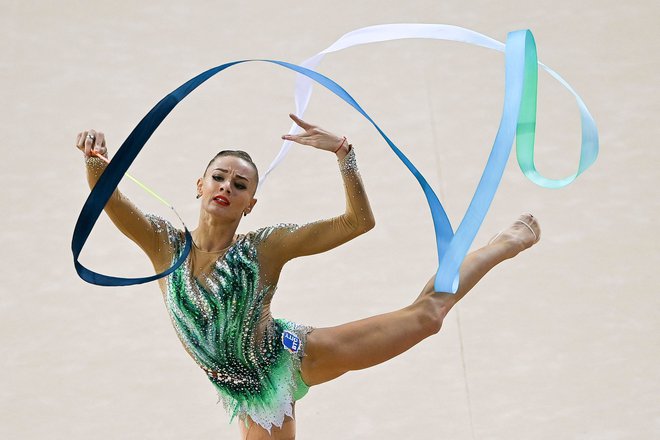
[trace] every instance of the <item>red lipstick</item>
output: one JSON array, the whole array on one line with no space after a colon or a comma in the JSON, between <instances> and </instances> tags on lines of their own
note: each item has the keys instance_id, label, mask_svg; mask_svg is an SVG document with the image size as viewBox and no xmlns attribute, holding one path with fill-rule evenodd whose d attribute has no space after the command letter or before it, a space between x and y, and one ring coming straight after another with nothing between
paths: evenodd
<instances>
[{"instance_id":1,"label":"red lipstick","mask_svg":"<svg viewBox=\"0 0 660 440\"><path fill-rule=\"evenodd\" d=\"M230 204L229 200L225 197L221 195L218 195L214 197L213 200L217 203L224 206L229 206Z\"/></svg>"}]
</instances>

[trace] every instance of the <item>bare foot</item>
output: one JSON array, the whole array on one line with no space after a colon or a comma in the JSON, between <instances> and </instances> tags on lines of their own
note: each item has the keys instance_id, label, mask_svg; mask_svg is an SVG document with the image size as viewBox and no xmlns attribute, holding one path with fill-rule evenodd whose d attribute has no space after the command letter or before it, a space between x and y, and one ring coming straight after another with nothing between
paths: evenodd
<instances>
[{"instance_id":1,"label":"bare foot","mask_svg":"<svg viewBox=\"0 0 660 440\"><path fill-rule=\"evenodd\" d=\"M489 243L489 245L506 245L509 251L507 257L512 258L524 250L529 248L535 244L540 240L541 234L540 226L537 220L532 214L527 213L521 215L511 226L497 234Z\"/></svg>"}]
</instances>

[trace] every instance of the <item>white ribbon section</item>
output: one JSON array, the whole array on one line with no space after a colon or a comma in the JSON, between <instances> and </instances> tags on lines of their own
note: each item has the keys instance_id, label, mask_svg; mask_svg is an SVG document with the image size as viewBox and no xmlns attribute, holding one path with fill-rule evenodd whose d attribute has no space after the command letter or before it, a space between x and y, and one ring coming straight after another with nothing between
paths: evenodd
<instances>
[{"instance_id":1,"label":"white ribbon section","mask_svg":"<svg viewBox=\"0 0 660 440\"><path fill-rule=\"evenodd\" d=\"M499 41L474 31L454 25L438 24L387 24L366 27L352 31L344 35L329 47L304 61L300 65L314 71L326 54L335 52L355 46L372 43L405 39L433 39L460 42L504 52L505 44ZM311 99L313 82L310 78L297 73L294 95L297 116L302 118ZM292 145L292 141L285 141L277 155L261 179L259 185L261 186L268 176L284 159ZM581 110L588 114L586 106L578 95L561 76L545 65L539 62L539 66L545 70L569 90L575 97ZM294 123L288 134L295 134L301 129Z\"/></svg>"}]
</instances>

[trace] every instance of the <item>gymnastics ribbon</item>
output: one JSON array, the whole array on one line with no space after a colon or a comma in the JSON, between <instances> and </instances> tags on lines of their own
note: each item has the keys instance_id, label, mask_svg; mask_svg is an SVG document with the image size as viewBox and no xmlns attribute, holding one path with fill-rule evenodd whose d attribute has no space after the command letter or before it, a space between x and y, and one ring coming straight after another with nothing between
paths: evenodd
<instances>
[{"instance_id":1,"label":"gymnastics ribbon","mask_svg":"<svg viewBox=\"0 0 660 440\"><path fill-rule=\"evenodd\" d=\"M371 26L354 30L342 36L327 48L302 62L300 66L315 70L327 54L365 44L406 39L432 39L459 42L503 52L506 44L472 30L456 26L443 24L397 23ZM581 126L581 152L577 172L565 178L555 180L544 177L536 170L534 162L534 145L533 138L534 130L519 130L517 136L532 135L531 140L517 141L517 158L520 167L525 176L538 185L547 188L560 188L569 184L594 163L598 154L598 133L594 120L582 99L558 73L539 61L538 65L559 82L574 96L580 112ZM309 78L303 75L297 75L294 96L297 115L302 118L308 106L312 92L312 83ZM280 151L263 176L261 184L269 174L284 158L292 145L292 141L284 141ZM536 107L536 95L529 94L529 99L523 104ZM293 124L289 133L294 133L300 129L297 125ZM530 87L537 86L530 83ZM535 115L533 121L535 125Z\"/></svg>"},{"instance_id":2,"label":"gymnastics ribbon","mask_svg":"<svg viewBox=\"0 0 660 440\"><path fill-rule=\"evenodd\" d=\"M327 88L354 108L371 122L392 149L419 181L430 205L436 232L440 269L436 274L436 291L455 292L458 286L458 269L489 207L502 175L517 128L521 136L532 142L534 126L537 64L535 47L531 33L527 30L509 33L505 50L506 70L505 105L499 131L485 170L469 208L455 235L439 200L422 175L348 93L334 81L310 69L277 60L246 60L231 62L208 70L188 81L161 100L140 122L124 142L92 190L82 209L75 227L72 242L72 248L76 270L85 281L101 285L127 285L143 283L168 275L184 261L190 251L192 239L189 232L185 228L186 244L183 252L171 268L154 276L139 278L117 278L96 273L84 267L78 260L82 248L106 203L122 177L151 135L177 104L196 88L212 76L235 65L253 61L273 63L302 74ZM520 106L522 100L535 104Z\"/></svg>"},{"instance_id":3,"label":"gymnastics ribbon","mask_svg":"<svg viewBox=\"0 0 660 440\"><path fill-rule=\"evenodd\" d=\"M522 82L522 101L517 109L505 95L505 107L496 139L487 165L468 209L455 235L445 211L423 179L418 180L423 189L430 207L435 230L439 267L435 281L435 290L455 293L458 286L458 270L484 219L501 178L500 166L504 166L509 153L504 157L504 150L502 145L514 141L507 128L515 120L517 162L525 176L537 185L547 188L560 188L566 186L593 164L598 154L598 132L594 121L582 99L562 77L547 66L537 60L534 41L531 37L525 46L523 78L515 78L507 57L506 72L507 76L506 85L507 90L517 87L518 81ZM536 116L537 65L544 69L573 95L578 105L581 122L581 150L577 173L562 179L550 179L537 172L534 162L534 143ZM327 54L363 44L404 39L433 39L454 41L505 52L510 48L512 33L507 40L507 45L477 32L457 26L438 24L389 24L372 26L355 30L344 35L326 49L302 62L301 65L314 70ZM297 75L294 95L297 115L302 118L312 95L312 83L307 76ZM291 141L286 141L264 175L264 179L283 160L291 146ZM290 133L295 133L299 128L293 123ZM419 175L409 167L414 176Z\"/></svg>"}]
</instances>

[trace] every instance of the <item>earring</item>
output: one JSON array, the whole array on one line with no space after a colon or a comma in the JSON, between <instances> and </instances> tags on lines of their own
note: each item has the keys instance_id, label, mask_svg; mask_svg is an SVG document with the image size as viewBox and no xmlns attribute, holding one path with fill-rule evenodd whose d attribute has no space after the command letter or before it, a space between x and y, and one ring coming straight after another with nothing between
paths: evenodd
<instances>
[{"instance_id":1,"label":"earring","mask_svg":"<svg viewBox=\"0 0 660 440\"><path fill-rule=\"evenodd\" d=\"M196 199L199 199L201 196L201 194L197 194Z\"/></svg>"}]
</instances>

